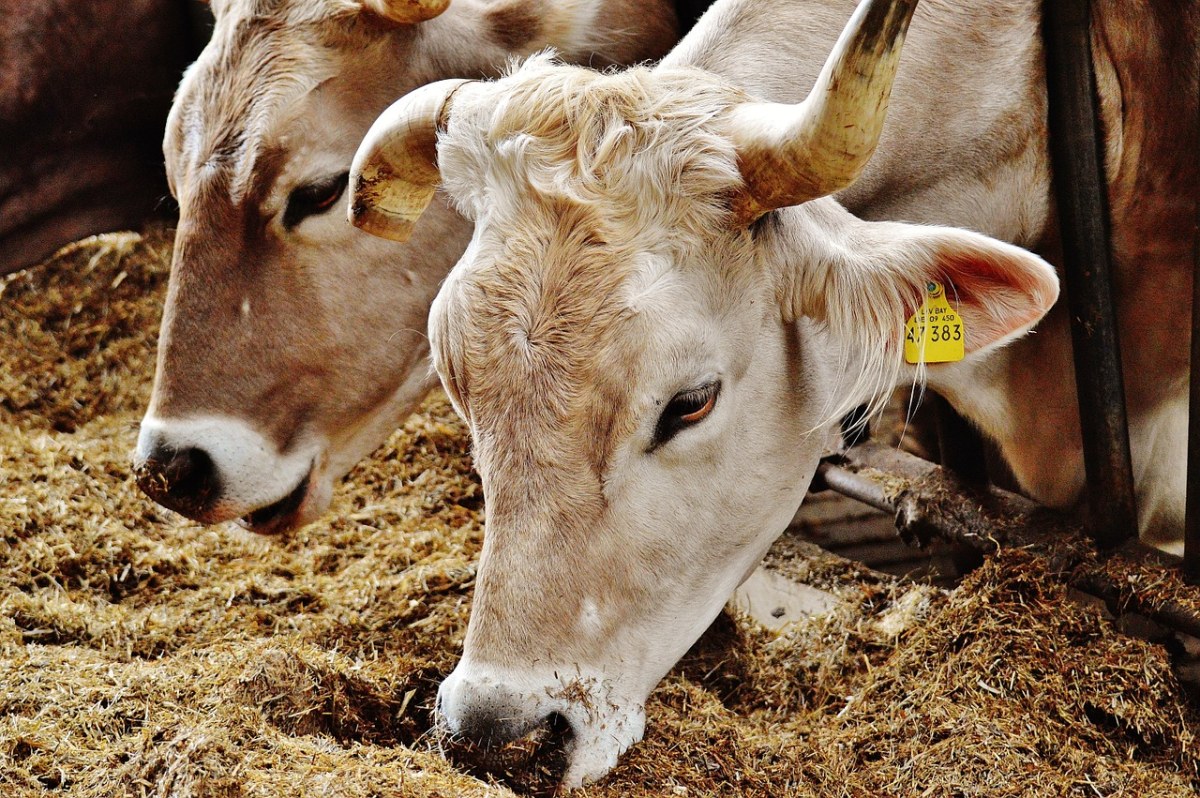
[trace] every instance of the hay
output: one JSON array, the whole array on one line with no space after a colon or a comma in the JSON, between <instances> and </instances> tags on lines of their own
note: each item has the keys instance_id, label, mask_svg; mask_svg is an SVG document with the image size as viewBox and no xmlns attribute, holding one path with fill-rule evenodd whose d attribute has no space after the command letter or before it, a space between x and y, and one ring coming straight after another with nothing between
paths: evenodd
<instances>
[{"instance_id":1,"label":"hay","mask_svg":"<svg viewBox=\"0 0 1200 798\"><path fill-rule=\"evenodd\" d=\"M480 488L470 472L464 430L437 395L341 486L328 519L281 539L260 539L230 526L203 529L154 506L136 491L127 465L148 388L169 243L166 232L94 238L1 283L0 332L7 344L0 358L0 796L240 798L244 796L496 796L553 791L553 757L557 744L552 733L485 767L450 750L457 767L439 754L442 744L428 730L435 685L453 667L462 639L482 532ZM1183 697L1163 649L1119 634L1095 610L1072 603L1046 561L1020 551L996 556L951 593L888 581L814 557L788 561L791 572L838 595L837 610L773 633L740 616L725 614L649 700L647 736L604 782L585 791L592 796L1181 795L1200 787L1198 719ZM1143 574L1157 592L1183 590Z\"/></svg>"}]
</instances>

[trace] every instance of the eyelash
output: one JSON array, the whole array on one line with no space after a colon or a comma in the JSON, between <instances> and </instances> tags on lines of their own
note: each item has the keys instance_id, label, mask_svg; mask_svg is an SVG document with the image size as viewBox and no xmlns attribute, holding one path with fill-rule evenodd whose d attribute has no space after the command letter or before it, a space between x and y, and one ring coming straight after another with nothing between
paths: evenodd
<instances>
[{"instance_id":1,"label":"eyelash","mask_svg":"<svg viewBox=\"0 0 1200 798\"><path fill-rule=\"evenodd\" d=\"M290 193L283 217L282 222L285 229L292 230L307 217L324 213L337 204L346 189L348 182L348 171L330 179L307 184L299 187Z\"/></svg>"},{"instance_id":2,"label":"eyelash","mask_svg":"<svg viewBox=\"0 0 1200 798\"><path fill-rule=\"evenodd\" d=\"M721 385L718 380L705 385L676 394L667 404L659 418L649 452L672 440L680 431L699 423L711 413L720 391Z\"/></svg>"}]
</instances>

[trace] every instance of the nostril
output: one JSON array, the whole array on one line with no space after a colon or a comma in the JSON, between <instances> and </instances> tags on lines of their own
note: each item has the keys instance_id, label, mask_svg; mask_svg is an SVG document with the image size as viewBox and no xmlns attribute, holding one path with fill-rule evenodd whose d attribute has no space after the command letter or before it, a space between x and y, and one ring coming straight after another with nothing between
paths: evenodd
<instances>
[{"instance_id":1,"label":"nostril","mask_svg":"<svg viewBox=\"0 0 1200 798\"><path fill-rule=\"evenodd\" d=\"M502 719L488 711L476 710L467 712L457 719L457 735L459 739L473 746L486 750L508 742L516 736L509 734Z\"/></svg>"},{"instance_id":2,"label":"nostril","mask_svg":"<svg viewBox=\"0 0 1200 798\"><path fill-rule=\"evenodd\" d=\"M158 447L136 469L137 485L152 499L166 507L196 520L203 520L203 516L219 495L221 486L214 462L207 452L197 447L175 449L168 447Z\"/></svg>"},{"instance_id":3,"label":"nostril","mask_svg":"<svg viewBox=\"0 0 1200 798\"><path fill-rule=\"evenodd\" d=\"M551 735L558 736L570 736L573 732L572 726L565 716L558 712L553 712L548 717L545 723Z\"/></svg>"},{"instance_id":4,"label":"nostril","mask_svg":"<svg viewBox=\"0 0 1200 798\"><path fill-rule=\"evenodd\" d=\"M211 492L215 486L215 468L211 458L204 450L194 447L189 447L175 451L166 462L163 473L173 490L189 495L197 495Z\"/></svg>"}]
</instances>

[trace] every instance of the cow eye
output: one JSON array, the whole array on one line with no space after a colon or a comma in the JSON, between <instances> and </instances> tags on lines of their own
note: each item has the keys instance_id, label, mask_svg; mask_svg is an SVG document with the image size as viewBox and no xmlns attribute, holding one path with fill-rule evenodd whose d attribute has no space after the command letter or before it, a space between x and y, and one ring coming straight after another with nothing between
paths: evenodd
<instances>
[{"instance_id":1,"label":"cow eye","mask_svg":"<svg viewBox=\"0 0 1200 798\"><path fill-rule=\"evenodd\" d=\"M720 382L715 380L704 385L677 393L667 404L659 418L651 446L652 450L666 443L682 430L699 423L711 413L720 390Z\"/></svg>"},{"instance_id":2,"label":"cow eye","mask_svg":"<svg viewBox=\"0 0 1200 798\"><path fill-rule=\"evenodd\" d=\"M326 212L335 205L345 191L348 181L348 172L300 186L290 193L282 222L285 229L291 230L308 217Z\"/></svg>"}]
</instances>

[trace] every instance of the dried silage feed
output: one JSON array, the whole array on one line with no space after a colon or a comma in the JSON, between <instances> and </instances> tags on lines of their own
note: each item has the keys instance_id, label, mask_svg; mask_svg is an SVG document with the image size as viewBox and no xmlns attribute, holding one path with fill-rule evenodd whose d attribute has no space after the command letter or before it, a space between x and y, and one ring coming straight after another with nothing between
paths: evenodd
<instances>
[{"instance_id":1,"label":"dried silage feed","mask_svg":"<svg viewBox=\"0 0 1200 798\"><path fill-rule=\"evenodd\" d=\"M530 749L554 749L553 737L518 749L488 772L468 757L447 761L429 722L437 682L453 667L462 640L482 533L482 494L470 468L465 432L441 396L433 396L380 450L345 479L327 519L281 539L262 539L229 526L201 528L152 505L134 487L127 462L148 390L170 241L166 231L97 237L67 249L49 263L0 283L0 535L0 795L80 797L497 796L551 792L555 773ZM1199 724L1158 646L1118 634L1095 610L1073 603L1045 559L1015 550L992 558L951 593L878 578L810 552L795 571L839 596L836 610L773 633L736 614L726 613L650 698L647 736L589 796L1184 795L1200 786Z\"/></svg>"}]
</instances>

